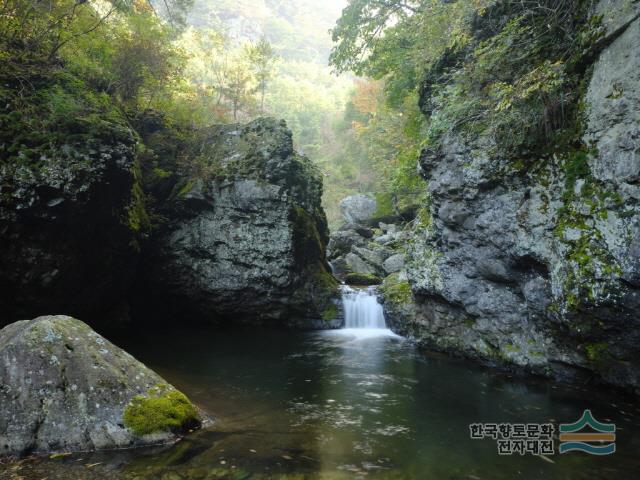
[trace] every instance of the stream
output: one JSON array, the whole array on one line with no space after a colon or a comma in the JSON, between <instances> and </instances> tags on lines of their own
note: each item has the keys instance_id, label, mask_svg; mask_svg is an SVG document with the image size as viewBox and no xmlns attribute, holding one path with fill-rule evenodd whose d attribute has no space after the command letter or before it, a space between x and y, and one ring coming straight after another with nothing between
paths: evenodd
<instances>
[{"instance_id":1,"label":"stream","mask_svg":"<svg viewBox=\"0 0 640 480\"><path fill-rule=\"evenodd\" d=\"M370 290L344 292L347 329L304 333L269 331L214 331L189 329L189 334L165 331L132 336L116 342L182 390L199 406L216 417L212 427L196 432L172 447L78 454L51 459L27 459L10 467L0 478L51 479L93 478L145 480L216 479L515 479L632 479L640 472L640 405L603 390L561 385L542 380L518 379L439 355L420 352L410 343L385 328L381 308ZM470 423L573 423L588 407L599 421L616 424L616 453L608 456L591 456L577 451L561 455L557 453L544 458L530 454L498 455L495 439L470 439Z\"/></svg>"}]
</instances>

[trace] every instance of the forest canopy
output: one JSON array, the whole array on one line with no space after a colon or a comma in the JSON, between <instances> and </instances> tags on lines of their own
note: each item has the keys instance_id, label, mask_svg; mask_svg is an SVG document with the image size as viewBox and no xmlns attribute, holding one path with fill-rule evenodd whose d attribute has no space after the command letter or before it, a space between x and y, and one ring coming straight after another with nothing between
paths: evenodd
<instances>
[{"instance_id":1,"label":"forest canopy","mask_svg":"<svg viewBox=\"0 0 640 480\"><path fill-rule=\"evenodd\" d=\"M0 19L1 53L10 85L53 74L35 108L47 115L23 115L23 119L32 129L44 132L60 118L87 116L100 109L133 123L148 111L160 112L167 122L179 129L198 129L215 123L244 122L263 115L285 118L294 135L296 147L320 167L325 177L325 207L333 225L339 220L338 203L343 197L356 192L371 193L396 213L420 202L425 191L416 169L416 157L432 124L427 122L418 105L420 83L427 70L448 49L461 48L469 42L469 24L474 15L491 3L487 0L443 2L438 0L354 0L317 3L309 0L247 0L237 1L55 0L33 3L22 0L4 0ZM16 106L25 100L6 90L2 92ZM12 132L10 119L5 118L7 132Z\"/></svg>"}]
</instances>

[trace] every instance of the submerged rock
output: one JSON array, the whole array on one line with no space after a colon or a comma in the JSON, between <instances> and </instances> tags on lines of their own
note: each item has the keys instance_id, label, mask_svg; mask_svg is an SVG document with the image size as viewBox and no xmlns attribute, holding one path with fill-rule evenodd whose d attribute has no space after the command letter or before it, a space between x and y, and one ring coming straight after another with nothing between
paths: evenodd
<instances>
[{"instance_id":1,"label":"submerged rock","mask_svg":"<svg viewBox=\"0 0 640 480\"><path fill-rule=\"evenodd\" d=\"M162 443L176 440L179 434L200 424L198 411L185 396L148 368L98 334L84 323L71 317L59 315L15 322L0 330L0 449L0 455L21 455L34 452L71 451L105 449Z\"/></svg>"}]
</instances>

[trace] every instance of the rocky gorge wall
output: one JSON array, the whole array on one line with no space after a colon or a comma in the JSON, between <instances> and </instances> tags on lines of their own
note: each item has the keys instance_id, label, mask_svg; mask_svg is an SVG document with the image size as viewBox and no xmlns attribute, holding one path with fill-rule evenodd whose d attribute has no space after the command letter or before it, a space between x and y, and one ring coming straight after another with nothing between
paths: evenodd
<instances>
[{"instance_id":1,"label":"rocky gorge wall","mask_svg":"<svg viewBox=\"0 0 640 480\"><path fill-rule=\"evenodd\" d=\"M91 103L90 94L69 90L79 104L87 94L87 118L58 121L41 134L29 133L27 119L1 115L3 141L0 158L0 326L39 315L66 314L81 318L103 330L136 320L209 322L226 320L227 326L244 322L303 328L325 328L341 324L341 315L336 305L337 283L329 273L324 251L329 232L321 205L322 178L309 159L294 152L291 134L282 121L259 119L248 125L217 126L201 131L178 131L152 112L130 123L116 111L105 112ZM21 105L32 101L31 109L48 108L38 104L50 82L34 83L33 99L17 98ZM0 91L11 103L13 89ZM53 87L64 90L67 86L60 84Z\"/></svg>"},{"instance_id":2,"label":"rocky gorge wall","mask_svg":"<svg viewBox=\"0 0 640 480\"><path fill-rule=\"evenodd\" d=\"M403 245L406 253L406 278L384 280L396 295L387 295L385 308L393 329L431 348L462 355L489 364L511 365L537 373L562 378L589 377L639 393L640 389L640 43L640 3L632 1L601 1L589 14L590 22L598 23L598 35L574 65L577 96L571 114L578 133L569 146L548 138L544 141L525 134L535 144L516 156L503 154L502 137L487 128L473 134L450 129L425 146L419 160L420 172L428 184L429 202L411 225L411 238ZM421 100L425 114L434 118L444 106L433 101L435 75L427 76ZM444 58L439 65L441 77L452 79L471 54L463 52L461 61ZM518 124L511 121L509 137L519 136ZM546 154L531 151L537 147L547 148ZM497 107L488 117L499 115ZM486 39L486 30L476 33Z\"/></svg>"},{"instance_id":3,"label":"rocky gorge wall","mask_svg":"<svg viewBox=\"0 0 640 480\"><path fill-rule=\"evenodd\" d=\"M245 125L220 126L204 133L206 156L215 160L216 174L176 183L171 194L164 201L161 212L168 220L152 237L144 253L136 298L141 310L157 309L163 315L224 324L236 323L264 324L305 328L324 328L339 326L341 316L335 303L336 282L329 272L325 256L328 228L321 205L322 181L320 174L310 160L294 152L291 134L284 123L269 119L261 119Z\"/></svg>"},{"instance_id":4,"label":"rocky gorge wall","mask_svg":"<svg viewBox=\"0 0 640 480\"><path fill-rule=\"evenodd\" d=\"M69 118L59 122L46 133L34 132L17 110L1 117L0 122L2 145L0 152L0 326L18 320L47 314L64 312L85 318L91 317L96 323L126 316L125 297L135 275L140 227L138 213L141 207L139 183L136 177L136 136L123 119L116 119L92 106L85 107L100 120L92 123L83 118ZM36 103L45 96L46 78L29 79L35 90L32 97L17 99L21 106L32 101L32 109L47 108ZM44 124L46 115L25 110L26 117L40 115ZM3 96L3 102L11 106L12 96ZM80 105L84 99L80 97L76 100ZM65 84L57 86L63 91Z\"/></svg>"}]
</instances>

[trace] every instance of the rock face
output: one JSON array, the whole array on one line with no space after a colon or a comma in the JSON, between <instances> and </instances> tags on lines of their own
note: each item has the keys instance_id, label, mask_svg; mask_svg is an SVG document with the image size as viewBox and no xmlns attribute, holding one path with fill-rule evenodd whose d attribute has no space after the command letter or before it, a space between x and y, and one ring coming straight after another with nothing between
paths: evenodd
<instances>
[{"instance_id":1,"label":"rock face","mask_svg":"<svg viewBox=\"0 0 640 480\"><path fill-rule=\"evenodd\" d=\"M378 229L366 226L374 221L369 215L360 220L366 224L352 223L345 214L346 223L332 233L328 246L328 257L336 277L348 284L359 285L371 285L380 284L385 277L404 270L406 243L409 237L408 232L404 231L407 223L397 224L388 224L378 221Z\"/></svg>"},{"instance_id":2,"label":"rock face","mask_svg":"<svg viewBox=\"0 0 640 480\"><path fill-rule=\"evenodd\" d=\"M101 135L90 135L79 143L74 140L42 155L38 164L13 160L0 163L0 308L3 313L0 325L46 313L63 311L77 315L88 315L97 320L107 317L122 307L124 295L133 278L137 253L134 247L135 233L128 221L133 203L135 144L132 132L124 127L105 123Z\"/></svg>"},{"instance_id":3,"label":"rock face","mask_svg":"<svg viewBox=\"0 0 640 480\"><path fill-rule=\"evenodd\" d=\"M329 230L321 206L322 184L319 173L308 159L295 153L290 134L284 123L269 119L261 119L244 126L234 125L215 128L203 134L208 143L205 155L215 167L216 173L206 180L188 181L166 200L163 212L169 222L151 241L144 259L140 298L146 303L158 306L161 312L201 321L224 322L228 321L308 328L325 328L339 326L340 320L335 302L337 283L329 272L324 252Z\"/></svg>"},{"instance_id":4,"label":"rock face","mask_svg":"<svg viewBox=\"0 0 640 480\"><path fill-rule=\"evenodd\" d=\"M419 163L430 194L430 208L414 228L412 240L408 246L407 281L395 276L389 284L386 308L388 320L394 329L432 348L464 355L487 363L519 366L538 373L565 378L584 374L640 394L640 183L640 35L639 4L624 0L601 2L598 8L606 30L600 44L605 47L596 57L591 78L586 74L584 143L596 147L584 155L555 156L536 171L515 170L506 159L496 157L494 139L483 135L473 137L446 133L437 145L423 150Z\"/></svg>"},{"instance_id":5,"label":"rock face","mask_svg":"<svg viewBox=\"0 0 640 480\"><path fill-rule=\"evenodd\" d=\"M182 429L195 427L199 423L197 411L182 394L169 385L160 377L128 354L106 340L80 321L66 316L47 316L12 323L0 331L0 455L20 455L35 452L66 451L105 449L174 441Z\"/></svg>"}]
</instances>

